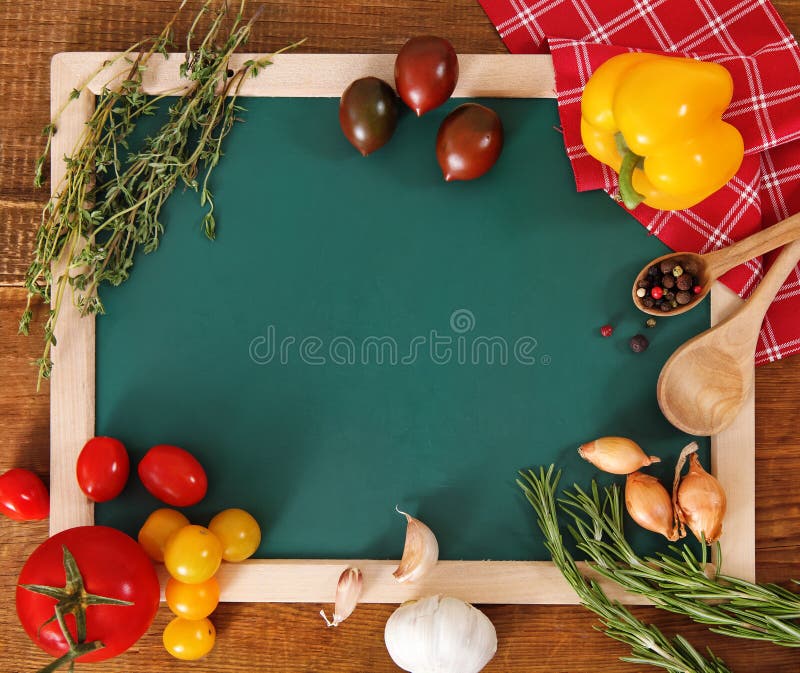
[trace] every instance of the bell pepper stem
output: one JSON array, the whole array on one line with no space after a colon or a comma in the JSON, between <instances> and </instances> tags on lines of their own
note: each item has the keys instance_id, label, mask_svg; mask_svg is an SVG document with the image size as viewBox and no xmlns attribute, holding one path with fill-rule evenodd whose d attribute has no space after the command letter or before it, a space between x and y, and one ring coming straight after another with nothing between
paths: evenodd
<instances>
[{"instance_id":1,"label":"bell pepper stem","mask_svg":"<svg viewBox=\"0 0 800 673\"><path fill-rule=\"evenodd\" d=\"M619 173L619 196L626 208L632 210L644 201L645 197L634 189L632 182L633 174L634 170L642 165L643 158L630 150L621 135L618 133L616 138L618 150L622 157L622 162Z\"/></svg>"}]
</instances>

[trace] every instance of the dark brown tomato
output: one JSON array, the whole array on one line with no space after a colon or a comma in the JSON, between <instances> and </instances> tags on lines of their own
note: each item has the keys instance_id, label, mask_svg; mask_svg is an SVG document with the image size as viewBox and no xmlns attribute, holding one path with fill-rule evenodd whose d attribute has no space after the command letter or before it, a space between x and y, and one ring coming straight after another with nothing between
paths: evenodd
<instances>
[{"instance_id":1,"label":"dark brown tomato","mask_svg":"<svg viewBox=\"0 0 800 673\"><path fill-rule=\"evenodd\" d=\"M455 88L459 73L458 59L452 44L446 39L433 36L420 36L409 39L399 51L395 64L395 83L399 96L419 116L437 107L449 99Z\"/></svg>"},{"instance_id":2,"label":"dark brown tomato","mask_svg":"<svg viewBox=\"0 0 800 673\"><path fill-rule=\"evenodd\" d=\"M366 77L354 81L345 91L340 99L339 116L341 128L348 141L365 156L385 145L393 135L396 126L398 113L396 95L389 84L375 77Z\"/></svg>"},{"instance_id":3,"label":"dark brown tomato","mask_svg":"<svg viewBox=\"0 0 800 673\"><path fill-rule=\"evenodd\" d=\"M500 155L503 145L503 129L501 121L497 114L489 108L475 103L466 103L453 110L443 121L438 131L436 147L437 158L446 181L475 179L487 172L496 162Z\"/></svg>"}]
</instances>

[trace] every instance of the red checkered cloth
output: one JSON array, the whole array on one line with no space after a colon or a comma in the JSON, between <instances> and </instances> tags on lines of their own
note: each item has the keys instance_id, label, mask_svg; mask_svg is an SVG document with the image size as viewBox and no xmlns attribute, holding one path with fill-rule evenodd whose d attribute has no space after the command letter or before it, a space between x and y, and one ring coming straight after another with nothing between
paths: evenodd
<instances>
[{"instance_id":1,"label":"red checkered cloth","mask_svg":"<svg viewBox=\"0 0 800 673\"><path fill-rule=\"evenodd\" d=\"M745 157L739 172L724 188L695 207L680 211L657 211L641 204L633 214L648 230L673 249L706 252L725 246L800 210L800 47L768 0L478 0L511 52L531 53L551 51L555 68L558 104L567 153L572 164L578 190L604 189L614 197L619 189L615 172L588 155L580 137L580 96L590 75L603 61L623 51L640 50L689 56L721 63L731 72L734 82L734 98L724 118L739 129L745 141ZM756 352L756 364L777 360L800 351L800 266L792 272L767 313ZM727 273L721 280L742 297L747 297L763 275L764 265L759 258Z\"/></svg>"}]
</instances>

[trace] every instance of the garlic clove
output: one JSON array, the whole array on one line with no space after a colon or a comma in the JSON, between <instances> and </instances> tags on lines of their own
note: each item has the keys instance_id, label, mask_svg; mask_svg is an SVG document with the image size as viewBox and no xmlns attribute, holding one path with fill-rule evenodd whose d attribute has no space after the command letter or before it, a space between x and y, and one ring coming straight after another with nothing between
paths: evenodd
<instances>
[{"instance_id":1,"label":"garlic clove","mask_svg":"<svg viewBox=\"0 0 800 673\"><path fill-rule=\"evenodd\" d=\"M632 519L643 528L664 535L669 541L675 541L680 537L672 500L669 493L659 480L651 475L636 471L628 475L625 488L625 501L627 510Z\"/></svg>"},{"instance_id":2,"label":"garlic clove","mask_svg":"<svg viewBox=\"0 0 800 673\"><path fill-rule=\"evenodd\" d=\"M425 575L438 562L439 549L437 540L430 528L417 519L398 509L396 510L407 518L407 525L406 538L402 558L400 564L393 574L398 582L414 581Z\"/></svg>"},{"instance_id":3,"label":"garlic clove","mask_svg":"<svg viewBox=\"0 0 800 673\"><path fill-rule=\"evenodd\" d=\"M322 609L320 612L328 627L335 627L347 619L355 609L362 590L363 578L361 570L353 567L348 567L342 573L338 581L335 600L334 611L332 615L332 619L329 621Z\"/></svg>"},{"instance_id":4,"label":"garlic clove","mask_svg":"<svg viewBox=\"0 0 800 673\"><path fill-rule=\"evenodd\" d=\"M482 670L497 651L497 637L495 628L487 616L475 607L457 598L435 595L401 605L390 617L386 624L384 635L386 647L393 661L402 669L411 673L477 673Z\"/></svg>"},{"instance_id":5,"label":"garlic clove","mask_svg":"<svg viewBox=\"0 0 800 673\"><path fill-rule=\"evenodd\" d=\"M698 540L711 544L719 539L722 533L722 525L727 505L725 492L718 480L703 468L697 456L694 452L690 458L690 464L688 472L681 480L677 490L676 511L680 521L688 527Z\"/></svg>"},{"instance_id":6,"label":"garlic clove","mask_svg":"<svg viewBox=\"0 0 800 673\"><path fill-rule=\"evenodd\" d=\"M612 474L629 474L641 468L661 461L657 456L648 456L636 442L627 438L612 436L608 437L602 437L582 445L578 449L579 455L599 469Z\"/></svg>"}]
</instances>

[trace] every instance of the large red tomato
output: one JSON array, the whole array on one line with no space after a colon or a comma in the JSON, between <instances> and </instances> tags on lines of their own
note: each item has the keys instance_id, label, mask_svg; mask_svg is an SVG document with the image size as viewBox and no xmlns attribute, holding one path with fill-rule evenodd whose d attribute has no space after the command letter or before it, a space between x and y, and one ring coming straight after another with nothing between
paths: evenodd
<instances>
[{"instance_id":1,"label":"large red tomato","mask_svg":"<svg viewBox=\"0 0 800 673\"><path fill-rule=\"evenodd\" d=\"M196 504L205 497L207 489L207 476L201 464L191 453L179 447L168 445L156 445L149 450L139 464L138 473L145 488L158 499L174 507L186 507Z\"/></svg>"},{"instance_id":2,"label":"large red tomato","mask_svg":"<svg viewBox=\"0 0 800 673\"><path fill-rule=\"evenodd\" d=\"M33 591L21 585L62 588L67 585L64 549L68 550L74 559L86 592L94 596L127 602L131 605L90 605L85 609L86 626L85 643L102 642L103 647L76 658L78 662L102 661L122 653L134 644L148 629L158 609L160 592L158 579L153 565L139 544L120 531L105 526L86 526L69 529L57 534L42 543L27 560L20 574L16 594L17 613L24 628L31 640L54 657L61 657L70 649L57 621L51 621L55 614L56 599ZM73 640L79 641L75 617L71 614L65 618ZM62 606L69 605L68 598L62 601Z\"/></svg>"}]
</instances>

